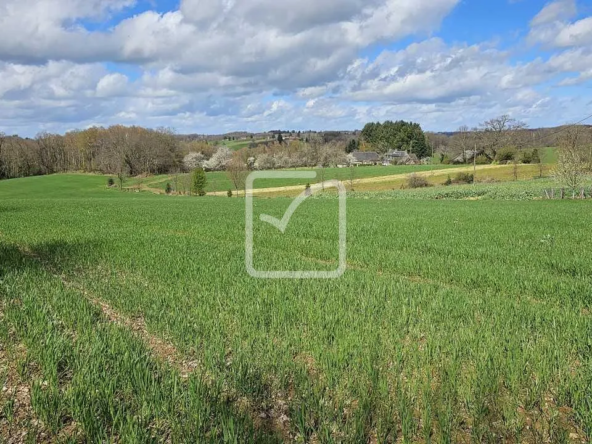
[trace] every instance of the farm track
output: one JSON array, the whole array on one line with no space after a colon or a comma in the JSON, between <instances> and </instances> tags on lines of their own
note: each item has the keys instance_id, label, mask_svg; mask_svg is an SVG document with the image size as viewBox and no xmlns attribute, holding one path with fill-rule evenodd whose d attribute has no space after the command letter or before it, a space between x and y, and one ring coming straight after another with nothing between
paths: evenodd
<instances>
[{"instance_id":1,"label":"farm track","mask_svg":"<svg viewBox=\"0 0 592 444\"><path fill-rule=\"evenodd\" d=\"M106 302L85 289L82 285L71 280L64 274L54 269L40 257L26 247L18 246L22 254L37 262L48 272L61 281L65 287L78 293L86 300L101 311L108 322L127 328L148 347L153 357L159 361L167 364L179 372L182 379L186 381L191 375L197 372L204 378L204 382L210 387L214 386L215 382L212 376L207 373L197 360L186 357L170 342L150 332L143 318L139 317L133 318L128 317L118 312ZM229 400L237 399L234 403L238 410L248 414L256 427L263 431L281 436L285 441L292 438L289 427L288 406L281 396L277 396L272 408L259 407L255 402L237 394L232 388L228 388L226 395ZM26 396L25 408L29 416L33 415L30 403L30 396ZM2 347L0 343L0 371L3 363ZM24 387L21 392L28 395L30 390ZM10 441L6 444L20 444L21 441ZM35 420L34 425L40 423ZM2 313L0 309L0 320ZM4 435L0 433L0 438ZM47 436L44 432L42 436ZM36 442L46 442L41 440Z\"/></svg>"},{"instance_id":2,"label":"farm track","mask_svg":"<svg viewBox=\"0 0 592 444\"><path fill-rule=\"evenodd\" d=\"M17 361L27 353L20 344L11 348L11 352L7 349L7 345L0 343L0 376L2 384L0 395L0 405L3 409L0 413L0 442L8 444L16 444L25 442L33 437L38 442L42 442L43 436L36 431L31 434L31 426L39 426L39 423L32 410L30 396L30 387L22 381L17 372ZM4 322L3 306L0 305L0 322Z\"/></svg>"},{"instance_id":3,"label":"farm track","mask_svg":"<svg viewBox=\"0 0 592 444\"><path fill-rule=\"evenodd\" d=\"M9 335L13 340L10 347L0 343L0 376L2 383L0 394L0 442L7 444L17 444L34 442L42 444L56 442L76 442L79 436L79 429L75 423L71 422L61 430L58 436L52 436L51 432L47 429L34 412L31 400L31 381L26 381L22 373L35 374L38 370L35 364L27 361L27 350L23 344L19 342L17 338L12 338L15 334L9 330ZM3 304L0 303L0 322L4 322ZM19 370L19 366L25 364L23 368Z\"/></svg>"},{"instance_id":4,"label":"farm track","mask_svg":"<svg viewBox=\"0 0 592 444\"><path fill-rule=\"evenodd\" d=\"M450 174L455 174L464 172L469 173L473 172L474 166L467 166L457 168L439 169L431 171L423 171L412 173L406 173L391 175L370 177L359 179L354 179L353 184L355 186L367 184L382 183L406 179L413 175L421 177L444 177ZM161 195L165 193L163 189L152 187L154 185L173 181L173 175L165 178L160 178L156 180L149 180L141 184L136 184L123 188L129 191L134 191L139 190ZM279 193L302 191L303 185L297 185L293 186L273 187L252 190L254 195L260 194ZM512 167L506 165L480 165L476 167L477 171L496 169L507 169ZM222 191L207 192L207 196L221 196L226 197L226 193ZM518 165L519 168L529 166L527 165ZM343 179L342 182L348 182Z\"/></svg>"},{"instance_id":5,"label":"farm track","mask_svg":"<svg viewBox=\"0 0 592 444\"><path fill-rule=\"evenodd\" d=\"M434 176L441 177L445 177L450 174L467 173L472 173L475 167L471 166L469 167L463 167L440 170L428 171L424 171L413 173L408 173L384 176L379 176L360 179L356 179L352 182L354 187L359 185L368 184L382 183L406 179L414 175L421 177L430 177ZM252 190L252 195L274 193L280 193L296 191L302 191L303 187L301 185L297 186L278 187L257 189ZM496 169L506 169L511 168L507 165L481 165L476 167L476 171ZM519 168L524 167L529 165L519 165ZM208 193L211 195L214 193Z\"/></svg>"}]
</instances>

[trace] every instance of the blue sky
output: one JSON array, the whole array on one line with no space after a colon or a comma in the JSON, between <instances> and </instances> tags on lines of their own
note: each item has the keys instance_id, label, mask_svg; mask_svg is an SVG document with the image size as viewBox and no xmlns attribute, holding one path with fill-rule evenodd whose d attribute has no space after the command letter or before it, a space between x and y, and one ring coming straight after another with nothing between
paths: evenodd
<instances>
[{"instance_id":1,"label":"blue sky","mask_svg":"<svg viewBox=\"0 0 592 444\"><path fill-rule=\"evenodd\" d=\"M170 127L181 133L219 133L238 130L261 131L272 129L357 129L369 121L403 119L417 121L427 130L452 131L462 125L474 126L496 115L509 114L533 127L556 125L579 120L592 112L592 3L580 0L323 0L177 0L28 0L4 0L0 6L0 131L33 136L39 131L62 132L96 125L107 126L115 124Z\"/></svg>"}]
</instances>

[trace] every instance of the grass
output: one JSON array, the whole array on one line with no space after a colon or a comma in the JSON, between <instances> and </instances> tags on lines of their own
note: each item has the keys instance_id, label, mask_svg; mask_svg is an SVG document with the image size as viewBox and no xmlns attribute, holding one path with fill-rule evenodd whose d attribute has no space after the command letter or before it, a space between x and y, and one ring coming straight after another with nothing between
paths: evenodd
<instances>
[{"instance_id":1,"label":"grass","mask_svg":"<svg viewBox=\"0 0 592 444\"><path fill-rule=\"evenodd\" d=\"M433 187L413 189L398 189L386 191L357 191L349 195L350 198L372 199L441 200L536 200L547 199L551 197L550 190L554 189L553 199L560 199L560 188L555 180L548 178L512 181L494 183L480 183ZM592 188L589 180L583 186L586 198L592 197ZM321 198L334 197L335 193L328 192L317 196ZM573 198L573 193L565 189L565 199ZM580 198L579 193L574 196Z\"/></svg>"},{"instance_id":2,"label":"grass","mask_svg":"<svg viewBox=\"0 0 592 444\"><path fill-rule=\"evenodd\" d=\"M295 179L266 179L255 181L255 188L268 188L300 185L305 186L307 182L313 183L320 182L324 173L324 180L331 180L335 179L345 181L349 180L352 171L348 168L325 168L324 171L317 169L312 170L317 172L317 179L311 181ZM360 179L400 174L406 174L414 172L430 171L431 169L440 170L455 167L451 165L437 165L433 166L425 165L415 165L413 166L368 166L355 168L353 172L355 178ZM230 189L234 191L234 185L228 177L227 172L207 172L208 184L206 190L208 192L225 192ZM174 176L158 176L148 179L142 179L143 183L148 186L163 190L166 188L166 184L170 183L174 188L176 179L177 186L181 190L184 181L187 182L189 175L183 174L176 177ZM128 182L128 186L137 186L138 180ZM309 169L297 169L297 171L312 171Z\"/></svg>"},{"instance_id":3,"label":"grass","mask_svg":"<svg viewBox=\"0 0 592 444\"><path fill-rule=\"evenodd\" d=\"M370 166L354 168L353 172L348 168L337 168L313 169L317 174L317 179L312 181L292 179L273 180L269 179L255 181L256 189L296 186L305 186L307 182L313 183L336 179L348 183L353 176L353 180L367 179L415 173L424 173L434 171L427 180L433 185L439 185L446 180L447 174L444 170L465 167L470 170L471 165L446 165L435 163L431 165L391 166ZM140 179L129 179L125 185L133 188L142 183L142 187L161 191L165 190L167 183L171 184L173 189L188 190L189 186L189 176L185 174L174 176L166 175ZM225 172L207 172L208 182L206 191L210 193L224 193L230 189L234 191L234 185ZM476 176L478 180L490 180L503 181L514 180L513 165L508 165L501 169L494 167L478 172ZM400 188L406 183L406 178L400 177L390 180L377 182L369 181L363 184L356 184L356 190L373 191L386 190ZM548 176L556 160L556 150L552 148L543 148L541 152L544 174ZM518 172L518 180L530 179L539 175L539 165L519 165ZM292 191L285 193L274 193L278 195L292 195L296 194ZM312 169L296 169L301 172Z\"/></svg>"},{"instance_id":4,"label":"grass","mask_svg":"<svg viewBox=\"0 0 592 444\"><path fill-rule=\"evenodd\" d=\"M472 165L446 165L438 163L438 156L435 156L433 165L387 166L369 166L355 168L353 172L348 168L337 168L313 169L299 168L298 171L312 170L317 172L317 179L310 181L293 179L271 180L259 180L255 182L255 189L297 186L305 186L307 182L313 183L336 179L347 183L351 179L357 180L424 172L435 171L428 180L433 185L437 185L446 180L447 173L443 170L464 167L470 169ZM177 189L181 192L188 192L190 179L189 174L181 174L177 175L163 175L140 178L131 178L127 179L124 186L131 189L142 189L163 192L169 183L173 190ZM205 190L209 193L224 193L229 190L234 190L235 186L229 178L226 172L207 172L208 184ZM514 180L513 167L509 165L502 169L491 168L477 174L478 180ZM356 185L356 189L368 191L388 190L401 187L405 184L406 178L401 177L379 183L369 182L362 184ZM550 172L552 164L556 163L556 148L544 148L540 150L545 174ZM540 168L536 165L519 165L519 172L518 179L523 180L538 176ZM275 193L279 195L293 195L294 191L286 193ZM235 141L238 143L246 141Z\"/></svg>"},{"instance_id":5,"label":"grass","mask_svg":"<svg viewBox=\"0 0 592 444\"><path fill-rule=\"evenodd\" d=\"M474 175L476 181L492 182L497 181L515 181L514 165L494 165L492 166L481 166ZM406 186L407 182L407 177L401 177L386 181L355 184L355 189L361 191L399 189ZM517 165L516 176L517 180L526 180L535 178L540 175L539 165ZM425 177L430 185L438 186L444 183L449 175L454 179L456 173L449 173L445 170L437 170L432 174ZM543 176L550 174L551 169L548 165L543 165ZM468 166L466 172L473 174L472 167ZM457 168L464 165L456 165Z\"/></svg>"},{"instance_id":6,"label":"grass","mask_svg":"<svg viewBox=\"0 0 592 444\"><path fill-rule=\"evenodd\" d=\"M25 348L33 411L52 438L76 431L88 441L154 442L275 442L285 440L323 442L581 442L592 430L592 382L591 314L592 239L589 234L591 201L352 199L348 201L348 271L341 279L328 281L255 280L247 275L244 264L244 203L242 199L199 198L189 199L106 190L103 178L69 175L0 182L0 305L3 316L0 342ZM336 199L308 199L295 214L285 234L258 222L255 228L255 257L257 267L331 269L336 263ZM290 199L255 199L255 212L281 217ZM178 363L192 363L186 376Z\"/></svg>"},{"instance_id":7,"label":"grass","mask_svg":"<svg viewBox=\"0 0 592 444\"><path fill-rule=\"evenodd\" d=\"M515 173L513 165L491 165L479 166L474 174L472 166L458 165L451 168L429 171L418 171L417 174L423 177L431 187L438 189L443 187L449 175L453 180L460 170L469 174L473 174L477 183L491 184L494 188L498 183L511 182L529 183L534 179L540 180L542 170L542 178L547 178L552 172L552 165L543 165L541 170L538 165L518 165ZM353 188L349 180L342 181L349 191L353 190L358 193L363 192L369 193L402 190L408 187L409 175L412 173L406 173L400 175L363 178L354 181ZM299 188L288 188L286 189L273 189L265 193L265 197L294 197L303 191ZM547 181L547 188L559 186ZM401 193L406 196L414 196L414 193Z\"/></svg>"},{"instance_id":8,"label":"grass","mask_svg":"<svg viewBox=\"0 0 592 444\"><path fill-rule=\"evenodd\" d=\"M539 149L540 157L542 162L548 164L556 164L557 162L558 156L558 152L557 148L553 147L547 147Z\"/></svg>"},{"instance_id":9,"label":"grass","mask_svg":"<svg viewBox=\"0 0 592 444\"><path fill-rule=\"evenodd\" d=\"M269 142L273 143L273 140L263 139L249 139L243 140L227 140L220 142L220 145L223 145L234 151L237 151L244 148L249 148L252 143L259 144L265 142Z\"/></svg>"}]
</instances>

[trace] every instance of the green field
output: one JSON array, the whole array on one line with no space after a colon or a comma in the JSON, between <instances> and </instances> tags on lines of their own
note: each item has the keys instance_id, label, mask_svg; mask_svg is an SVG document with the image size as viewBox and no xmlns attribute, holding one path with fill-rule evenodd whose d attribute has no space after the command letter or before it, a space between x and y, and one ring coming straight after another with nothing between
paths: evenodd
<instances>
[{"instance_id":1,"label":"green field","mask_svg":"<svg viewBox=\"0 0 592 444\"><path fill-rule=\"evenodd\" d=\"M31 442L46 440L68 442L393 442L586 442L592 431L592 201L438 200L434 198L380 199L369 193L354 193L348 201L348 271L338 280L262 280L249 277L244 264L244 199L166 197L147 193L124 193L106 189L103 176L64 175L0 181L0 380L7 389L0 392L0 442L20 432ZM308 199L295 213L284 235L263 222L255 224L255 262L260 268L325 270L336 267L337 199ZM255 199L255 218L264 213L281 218L291 199Z\"/></svg>"},{"instance_id":2,"label":"green field","mask_svg":"<svg viewBox=\"0 0 592 444\"><path fill-rule=\"evenodd\" d=\"M273 143L273 141L265 139L247 139L245 140L228 140L220 141L219 144L225 146L234 151L237 151L244 148L249 148L252 143L260 143L268 141Z\"/></svg>"},{"instance_id":3,"label":"green field","mask_svg":"<svg viewBox=\"0 0 592 444\"><path fill-rule=\"evenodd\" d=\"M352 173L350 168L301 169L281 171L317 171L317 180L283 179L264 179L258 180L253 184L256 189L300 185L305 186L307 182L314 183L321 182L323 177L325 181L335 179L347 182L353 174L354 179L359 179L426 171L458 167L458 165L413 165L411 166L370 166L354 168ZM162 190L166 189L166 184L170 183L174 190L177 183L177 189L182 190L183 182L188 183L189 175L184 174L176 176L157 176L140 180L145 186ZM235 189L234 185L225 172L207 172L208 184L206 188L206 192L224 192ZM139 179L130 179L125 186L135 186L139 183Z\"/></svg>"},{"instance_id":4,"label":"green field","mask_svg":"<svg viewBox=\"0 0 592 444\"><path fill-rule=\"evenodd\" d=\"M464 166L462 165L445 165L437 163L438 159L434 158L434 165L369 166L354 168L352 173L351 168L337 168L313 169L299 168L298 171L317 171L317 179L311 181L292 179L273 180L269 179L256 181L254 185L256 189L291 186L305 186L307 182L314 183L336 179L347 183L353 176L353 180L386 176L407 174L416 172L437 171ZM190 179L189 175L185 174L177 175L164 175L145 178L129 178L124 185L129 188L141 188L165 191L168 182L174 190L188 192ZM208 184L205 190L209 193L225 193L229 190L234 190L235 186L229 178L227 172L207 172ZM540 150L542 162L547 166L556 162L556 150L552 148L544 148ZM371 185L363 185L361 189L379 189L399 187L405 180L396 180L391 184L384 183L383 187ZM536 165L531 165L529 169L537 170ZM509 167L506 176L511 176ZM522 164L521 169L529 168ZM466 165L468 169L472 165ZM507 180L503 176L501 180Z\"/></svg>"}]
</instances>

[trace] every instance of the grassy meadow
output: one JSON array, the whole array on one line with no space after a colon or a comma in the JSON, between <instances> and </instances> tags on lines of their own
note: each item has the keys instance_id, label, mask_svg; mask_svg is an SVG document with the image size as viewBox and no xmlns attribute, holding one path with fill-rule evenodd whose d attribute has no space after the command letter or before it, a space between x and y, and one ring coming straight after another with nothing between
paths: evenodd
<instances>
[{"instance_id":1,"label":"grassy meadow","mask_svg":"<svg viewBox=\"0 0 592 444\"><path fill-rule=\"evenodd\" d=\"M588 442L592 429L592 200L521 200L518 194L484 200L449 199L412 195L399 199L392 190L374 194L355 192L348 200L348 271L338 280L262 280L249 277L244 264L244 200L211 197L193 198L122 192L106 188L106 176L58 175L0 182L0 383L0 442L17 434L30 442L304 442L327 443ZM308 199L294 215L284 235L259 219L259 213L281 217L292 199L255 199L255 263L260 269L334 269L337 261L337 199Z\"/></svg>"},{"instance_id":2,"label":"grassy meadow","mask_svg":"<svg viewBox=\"0 0 592 444\"><path fill-rule=\"evenodd\" d=\"M220 143L220 145L223 145L234 151L237 151L244 148L248 148L253 143L259 144L265 142L270 141L266 139L246 139L244 140L226 140Z\"/></svg>"},{"instance_id":3,"label":"grassy meadow","mask_svg":"<svg viewBox=\"0 0 592 444\"><path fill-rule=\"evenodd\" d=\"M356 184L356 190L365 191L377 191L397 189L403 187L406 181L404 177L393 178L376 183L368 179L416 173L429 174L428 181L431 185L440 185L446 180L448 173L445 171L464 167L470 169L472 165L447 165L439 163L439 157L435 156L432 165L416 165L368 166L351 168L296 169L300 171L308 170L317 172L317 179L311 181L295 179L269 179L256 181L254 185L257 189L281 187L300 186L304 187L308 183L319 183L323 181L336 179L345 182L365 180L365 183ZM163 175L144 178L130 178L125 182L124 186L130 189L143 189L149 191L163 193L169 183L173 191L177 191L181 193L188 192L190 185L190 174L179 174L177 175ZM498 169L496 165L486 166L478 166L485 169L477 172L476 177L478 181L503 181L514 180L513 165L508 165ZM229 189L234 191L235 187L226 172L206 172L208 183L206 187L206 193L226 193ZM555 148L540 148L543 175L548 175L556 162L557 154ZM518 165L518 180L532 179L540 174L540 169L538 165ZM294 195L294 191L282 194Z\"/></svg>"},{"instance_id":4,"label":"grassy meadow","mask_svg":"<svg viewBox=\"0 0 592 444\"><path fill-rule=\"evenodd\" d=\"M406 165L398 166L365 166L352 169L347 168L301 169L292 169L283 171L317 171L317 180L285 179L265 179L257 180L254 185L258 189L265 188L294 186L304 186L308 183L319 183L325 180L335 180L348 181L353 176L354 180L418 172L437 171L459 167L454 165ZM139 188L141 183L142 188L165 191L168 182L173 189L181 190L189 188L190 174L180 174L178 175L164 175L138 179L134 178L127 180L124 186L131 188ZM235 188L227 173L223 172L206 172L208 183L205 190L209 193L224 193Z\"/></svg>"}]
</instances>

